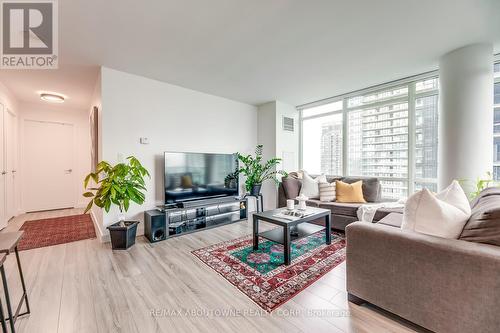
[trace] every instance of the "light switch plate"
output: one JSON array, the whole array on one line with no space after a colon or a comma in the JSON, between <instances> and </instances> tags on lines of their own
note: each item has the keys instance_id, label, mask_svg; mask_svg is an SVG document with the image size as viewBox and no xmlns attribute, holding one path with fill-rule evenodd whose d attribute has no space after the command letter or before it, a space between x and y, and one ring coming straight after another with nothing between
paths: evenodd
<instances>
[{"instance_id":1,"label":"light switch plate","mask_svg":"<svg viewBox=\"0 0 500 333\"><path fill-rule=\"evenodd\" d=\"M149 138L145 137L141 137L140 139L140 143L143 144L149 144Z\"/></svg>"}]
</instances>

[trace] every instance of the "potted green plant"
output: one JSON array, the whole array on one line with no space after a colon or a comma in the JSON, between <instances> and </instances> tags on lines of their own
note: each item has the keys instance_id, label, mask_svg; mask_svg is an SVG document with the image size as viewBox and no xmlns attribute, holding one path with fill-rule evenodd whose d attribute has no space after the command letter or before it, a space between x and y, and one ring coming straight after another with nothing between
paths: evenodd
<instances>
[{"instance_id":1,"label":"potted green plant","mask_svg":"<svg viewBox=\"0 0 500 333\"><path fill-rule=\"evenodd\" d=\"M279 158L272 158L265 162L263 162L263 145L257 145L255 151L255 156L249 155L243 155L237 152L237 158L244 165L239 168L238 173L246 176L245 185L246 191L250 193L250 195L257 196L260 194L262 183L267 180L273 180L277 185L279 182L276 176L278 174L286 176L286 172L279 170L275 170L275 167L280 163L281 159Z\"/></svg>"},{"instance_id":2,"label":"potted green plant","mask_svg":"<svg viewBox=\"0 0 500 333\"><path fill-rule=\"evenodd\" d=\"M129 156L126 163L119 163L114 166L105 161L101 161L96 167L96 171L87 175L84 180L84 186L88 191L83 194L83 196L91 199L86 208L85 213L89 211L94 204L109 213L112 204L118 206L120 211L119 221L107 227L110 233L112 249L127 249L135 243L135 240L138 221L125 221L124 212L127 212L132 201L140 205L144 203L146 187L144 178L150 176L148 172L135 157ZM92 179L96 187L87 187Z\"/></svg>"},{"instance_id":3,"label":"potted green plant","mask_svg":"<svg viewBox=\"0 0 500 333\"><path fill-rule=\"evenodd\" d=\"M489 187L500 186L500 182L493 179L492 173L488 171L485 178L480 178L478 177L475 183L471 180L463 179L459 180L459 182L462 186L471 190L469 194L469 199L472 200L476 198L483 190Z\"/></svg>"}]
</instances>

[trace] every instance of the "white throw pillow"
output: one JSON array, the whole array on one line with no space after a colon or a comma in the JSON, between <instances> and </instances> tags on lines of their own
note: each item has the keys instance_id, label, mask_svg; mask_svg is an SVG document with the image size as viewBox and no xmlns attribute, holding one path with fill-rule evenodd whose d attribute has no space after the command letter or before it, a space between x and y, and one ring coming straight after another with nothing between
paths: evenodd
<instances>
[{"instance_id":1,"label":"white throw pillow","mask_svg":"<svg viewBox=\"0 0 500 333\"><path fill-rule=\"evenodd\" d=\"M325 202L330 202L335 200L336 194L336 184L335 182L331 183L325 182L320 182L319 185L319 191L320 201Z\"/></svg>"},{"instance_id":2,"label":"white throw pillow","mask_svg":"<svg viewBox=\"0 0 500 333\"><path fill-rule=\"evenodd\" d=\"M403 229L440 237L457 239L460 235L466 222L470 219L471 211L470 204L462 188L457 181L454 181L445 189L435 195L426 188L414 194L408 198L405 205L402 224L401 228Z\"/></svg>"},{"instance_id":3,"label":"white throw pillow","mask_svg":"<svg viewBox=\"0 0 500 333\"><path fill-rule=\"evenodd\" d=\"M310 199L318 199L319 197L319 183L322 182L326 182L326 177L325 175L321 175L313 179L308 173L304 171L303 174L302 182L302 186L299 195L304 195Z\"/></svg>"}]
</instances>

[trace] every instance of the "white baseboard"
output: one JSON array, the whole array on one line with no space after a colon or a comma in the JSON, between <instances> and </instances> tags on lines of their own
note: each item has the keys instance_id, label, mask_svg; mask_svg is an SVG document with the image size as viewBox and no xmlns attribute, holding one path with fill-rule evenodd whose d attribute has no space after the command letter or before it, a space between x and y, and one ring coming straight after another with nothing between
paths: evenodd
<instances>
[{"instance_id":1,"label":"white baseboard","mask_svg":"<svg viewBox=\"0 0 500 333\"><path fill-rule=\"evenodd\" d=\"M102 235L102 237L100 239L101 243L107 243L111 242L109 232L108 234Z\"/></svg>"},{"instance_id":2,"label":"white baseboard","mask_svg":"<svg viewBox=\"0 0 500 333\"><path fill-rule=\"evenodd\" d=\"M110 241L109 234L110 233L107 233L105 234L102 229L100 224L97 222L97 218L95 216L94 211L91 210L90 213L91 218L93 222L94 226L97 231L98 235L97 236L100 242L103 243L108 242Z\"/></svg>"},{"instance_id":3,"label":"white baseboard","mask_svg":"<svg viewBox=\"0 0 500 333\"><path fill-rule=\"evenodd\" d=\"M107 243L111 241L110 238L109 232L106 231L106 229L103 230L104 227L97 223L97 219L96 219L93 211L90 211L91 218L94 224L95 229L96 229L98 234L97 236L98 238L101 243ZM140 236L144 235L144 226L141 222L138 226L136 236Z\"/></svg>"}]
</instances>

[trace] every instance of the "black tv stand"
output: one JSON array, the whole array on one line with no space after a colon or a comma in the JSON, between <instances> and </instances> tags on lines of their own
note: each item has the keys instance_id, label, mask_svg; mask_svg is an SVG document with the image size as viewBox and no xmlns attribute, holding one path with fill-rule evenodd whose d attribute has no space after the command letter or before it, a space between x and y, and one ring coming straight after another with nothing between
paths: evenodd
<instances>
[{"instance_id":1,"label":"black tv stand","mask_svg":"<svg viewBox=\"0 0 500 333\"><path fill-rule=\"evenodd\" d=\"M170 237L187 234L196 231L203 230L239 221L247 218L247 209L248 205L247 198L235 197L222 197L220 198L214 198L184 202L176 205L166 205L154 210L145 211L144 215L145 231L145 235L151 243L166 239Z\"/></svg>"},{"instance_id":2,"label":"black tv stand","mask_svg":"<svg viewBox=\"0 0 500 333\"><path fill-rule=\"evenodd\" d=\"M230 202L233 202L238 199L234 197L230 197L224 196L226 197L210 198L196 200L184 201L178 203L177 206L179 208L187 208L203 206L208 206L214 204L218 204Z\"/></svg>"}]
</instances>

